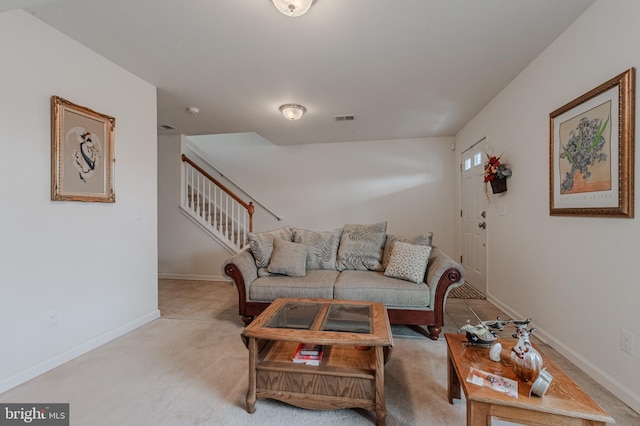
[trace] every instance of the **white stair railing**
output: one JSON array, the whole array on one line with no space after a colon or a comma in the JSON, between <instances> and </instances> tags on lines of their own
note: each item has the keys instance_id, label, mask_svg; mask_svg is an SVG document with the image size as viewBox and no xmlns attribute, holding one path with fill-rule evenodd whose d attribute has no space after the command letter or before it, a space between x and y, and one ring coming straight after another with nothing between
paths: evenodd
<instances>
[{"instance_id":1,"label":"white stair railing","mask_svg":"<svg viewBox=\"0 0 640 426\"><path fill-rule=\"evenodd\" d=\"M182 159L181 198L180 209L205 230L233 251L238 252L247 244L247 232L252 232L254 207L252 202L245 202L195 163L183 154Z\"/></svg>"}]
</instances>

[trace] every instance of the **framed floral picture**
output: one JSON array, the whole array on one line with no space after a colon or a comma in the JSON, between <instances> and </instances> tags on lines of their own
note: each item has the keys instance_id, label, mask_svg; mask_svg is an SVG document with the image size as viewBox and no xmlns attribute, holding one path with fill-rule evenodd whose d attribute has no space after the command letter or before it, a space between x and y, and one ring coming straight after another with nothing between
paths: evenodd
<instances>
[{"instance_id":1,"label":"framed floral picture","mask_svg":"<svg viewBox=\"0 0 640 426\"><path fill-rule=\"evenodd\" d=\"M57 96L51 97L52 118L52 169L51 198L55 201L67 201L104 202L111 203L115 202L115 194L113 185L114 155L114 140L115 118L95 112L88 108L74 104Z\"/></svg>"},{"instance_id":2,"label":"framed floral picture","mask_svg":"<svg viewBox=\"0 0 640 426\"><path fill-rule=\"evenodd\" d=\"M572 215L634 218L634 127L635 69L631 68L551 113L550 118L550 215Z\"/></svg>"}]
</instances>

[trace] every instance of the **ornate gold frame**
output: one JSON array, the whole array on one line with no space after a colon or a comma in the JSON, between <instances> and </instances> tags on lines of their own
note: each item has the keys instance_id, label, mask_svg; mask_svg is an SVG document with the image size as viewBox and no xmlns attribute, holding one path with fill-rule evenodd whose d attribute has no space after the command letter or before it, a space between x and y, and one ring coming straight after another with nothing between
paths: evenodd
<instances>
[{"instance_id":1,"label":"ornate gold frame","mask_svg":"<svg viewBox=\"0 0 640 426\"><path fill-rule=\"evenodd\" d=\"M74 104L57 96L52 96L51 101L52 121L51 119L52 139L51 159L52 163L51 199L55 201L65 201L102 202L111 203L115 202L115 194L113 186L114 164L114 140L115 118L94 111L88 108Z\"/></svg>"},{"instance_id":2,"label":"ornate gold frame","mask_svg":"<svg viewBox=\"0 0 640 426\"><path fill-rule=\"evenodd\" d=\"M635 109L635 68L631 68L558 109L550 113L550 155L549 159L550 195L550 215L569 215L634 218L634 131ZM560 124L580 116L586 116L589 112L590 105L608 97L611 104L610 114L615 120L611 120L611 155L609 160L611 167L611 189L607 195L606 191L590 192L586 191L578 196L560 194L559 154L561 143L559 129ZM617 205L600 205L606 203L613 204L613 201L599 201L608 198L612 199L617 198Z\"/></svg>"}]
</instances>

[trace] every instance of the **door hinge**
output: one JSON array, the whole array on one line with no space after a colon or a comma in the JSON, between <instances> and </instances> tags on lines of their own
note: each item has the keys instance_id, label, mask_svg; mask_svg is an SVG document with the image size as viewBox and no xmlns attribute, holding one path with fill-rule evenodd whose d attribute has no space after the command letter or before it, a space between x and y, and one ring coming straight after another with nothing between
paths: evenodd
<instances>
[{"instance_id":1,"label":"door hinge","mask_svg":"<svg viewBox=\"0 0 640 426\"><path fill-rule=\"evenodd\" d=\"M460 262L462 265L463 261L463 257L461 254L460 258Z\"/></svg>"},{"instance_id":2,"label":"door hinge","mask_svg":"<svg viewBox=\"0 0 640 426\"><path fill-rule=\"evenodd\" d=\"M463 217L463 211L461 208L460 213L460 217Z\"/></svg>"}]
</instances>

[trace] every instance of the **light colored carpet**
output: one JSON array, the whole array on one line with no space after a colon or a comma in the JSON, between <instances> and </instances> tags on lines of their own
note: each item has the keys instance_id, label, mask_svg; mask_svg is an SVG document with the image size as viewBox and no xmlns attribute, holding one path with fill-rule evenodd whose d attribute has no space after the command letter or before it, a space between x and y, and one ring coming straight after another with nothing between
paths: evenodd
<instances>
[{"instance_id":1,"label":"light colored carpet","mask_svg":"<svg viewBox=\"0 0 640 426\"><path fill-rule=\"evenodd\" d=\"M230 283L175 280L159 280L159 308L162 314L161 318L13 389L0 395L0 402L69 402L71 426L222 425L281 425L285 424L326 425L341 423L352 425L375 425L375 414L364 410L313 411L297 408L272 400L257 400L255 414L247 414L245 407L245 395L248 384L248 352L239 338L243 325L237 313L237 292ZM385 388L389 425L465 425L465 401L456 400L453 406L446 399L446 344L443 338L435 342L422 336L419 329L393 325L395 347L385 370ZM545 353L559 365L599 404L621 425L640 425L640 415L635 412L551 348L541 344ZM490 318L504 314L486 300L472 299L454 299L448 301L444 332L454 332L470 318L470 306L483 317Z\"/></svg>"},{"instance_id":2,"label":"light colored carpet","mask_svg":"<svg viewBox=\"0 0 640 426\"><path fill-rule=\"evenodd\" d=\"M84 355L0 396L1 402L70 402L71 425L278 425L283 423L301 425L333 425L339 423L354 425L370 425L375 423L375 414L366 410L350 409L331 411L314 411L293 407L273 400L257 400L255 414L247 414L244 401L248 382L248 352L240 338L242 324L237 314L237 306L227 284L214 283L221 286L217 300L208 300L204 295L182 300L177 291L171 303L161 307L163 317ZM450 406L446 396L446 344L444 339L435 342L425 338L403 338L398 335L392 355L385 369L385 385L388 425L463 425L465 421L465 403L459 400Z\"/></svg>"}]
</instances>

